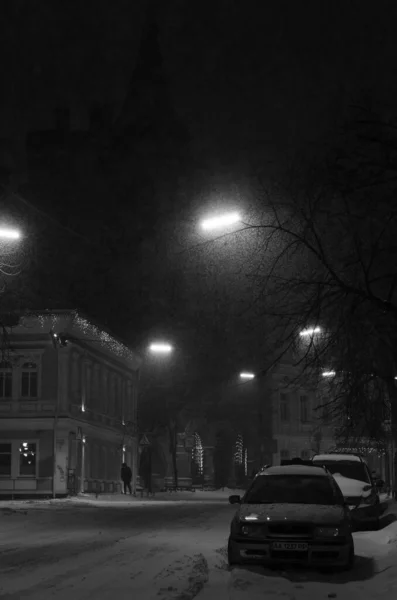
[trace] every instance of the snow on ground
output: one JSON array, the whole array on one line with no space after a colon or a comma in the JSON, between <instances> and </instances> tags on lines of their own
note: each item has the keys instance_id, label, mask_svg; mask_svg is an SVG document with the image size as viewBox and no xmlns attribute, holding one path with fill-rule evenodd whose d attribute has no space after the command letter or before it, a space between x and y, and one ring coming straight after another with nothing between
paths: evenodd
<instances>
[{"instance_id":1,"label":"snow on ground","mask_svg":"<svg viewBox=\"0 0 397 600\"><path fill-rule=\"evenodd\" d=\"M49 598L81 600L85 599L106 600L136 596L141 600L262 600L273 600L283 595L288 600L299 600L335 598L339 600L395 600L397 596L397 533L396 506L390 507L384 518L389 525L382 531L355 533L357 564L351 573L322 574L308 569L269 570L260 567L228 569L226 559L226 543L230 521L235 509L227 504L227 497L232 491L170 494L175 500L159 497L155 500L137 499L88 499L0 503L0 599L5 600L45 600ZM183 494L190 494L184 501Z\"/></svg>"}]
</instances>

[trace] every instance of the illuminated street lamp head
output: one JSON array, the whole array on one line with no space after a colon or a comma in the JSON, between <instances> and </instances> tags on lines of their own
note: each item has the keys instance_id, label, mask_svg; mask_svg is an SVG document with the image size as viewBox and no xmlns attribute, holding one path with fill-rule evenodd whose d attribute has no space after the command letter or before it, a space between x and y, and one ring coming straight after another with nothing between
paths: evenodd
<instances>
[{"instance_id":1,"label":"illuminated street lamp head","mask_svg":"<svg viewBox=\"0 0 397 600\"><path fill-rule=\"evenodd\" d=\"M323 371L322 376L325 377L332 377L336 375L336 372L333 370L329 370L327 371Z\"/></svg>"},{"instance_id":2,"label":"illuminated street lamp head","mask_svg":"<svg viewBox=\"0 0 397 600\"><path fill-rule=\"evenodd\" d=\"M301 331L300 334L301 337L308 337L321 333L322 329L320 327L317 327L313 328L308 328L304 330Z\"/></svg>"},{"instance_id":3,"label":"illuminated street lamp head","mask_svg":"<svg viewBox=\"0 0 397 600\"><path fill-rule=\"evenodd\" d=\"M20 239L21 235L19 231L17 230L5 227L0 227L0 239L9 240L16 240Z\"/></svg>"},{"instance_id":4,"label":"illuminated street lamp head","mask_svg":"<svg viewBox=\"0 0 397 600\"><path fill-rule=\"evenodd\" d=\"M227 213L214 217L203 220L201 226L203 230L208 231L218 229L222 229L234 224L240 221L241 219L240 215L236 211L231 213Z\"/></svg>"},{"instance_id":5,"label":"illuminated street lamp head","mask_svg":"<svg viewBox=\"0 0 397 600\"><path fill-rule=\"evenodd\" d=\"M173 351L173 347L169 344L164 342L155 342L155 343L150 344L149 349L152 354L169 354Z\"/></svg>"},{"instance_id":6,"label":"illuminated street lamp head","mask_svg":"<svg viewBox=\"0 0 397 600\"><path fill-rule=\"evenodd\" d=\"M240 378L246 380L251 380L255 378L255 374L250 372L241 372L240 374Z\"/></svg>"}]
</instances>

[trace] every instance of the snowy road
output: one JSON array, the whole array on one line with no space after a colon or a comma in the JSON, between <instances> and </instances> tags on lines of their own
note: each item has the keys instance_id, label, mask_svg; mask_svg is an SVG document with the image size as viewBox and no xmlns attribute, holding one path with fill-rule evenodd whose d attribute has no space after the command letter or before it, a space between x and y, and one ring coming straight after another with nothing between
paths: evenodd
<instances>
[{"instance_id":1,"label":"snowy road","mask_svg":"<svg viewBox=\"0 0 397 600\"><path fill-rule=\"evenodd\" d=\"M0 509L0 598L42 600L49 598L80 600L93 598L100 600L132 598L166 600L237 600L274 599L283 596L289 600L335 598L339 600L390 599L397 597L397 545L378 538L373 541L370 534L356 534L357 565L351 574L323 575L305 570L271 571L259 568L227 570L226 561L226 538L233 509L223 501L191 501L187 502L157 502L100 506L65 502L44 506L25 505L13 510Z\"/></svg>"}]
</instances>

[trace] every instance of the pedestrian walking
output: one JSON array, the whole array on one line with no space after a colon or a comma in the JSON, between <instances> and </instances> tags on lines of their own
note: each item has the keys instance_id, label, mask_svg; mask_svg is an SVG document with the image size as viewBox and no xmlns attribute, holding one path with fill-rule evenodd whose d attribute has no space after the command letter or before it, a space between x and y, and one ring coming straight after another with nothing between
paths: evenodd
<instances>
[{"instance_id":1,"label":"pedestrian walking","mask_svg":"<svg viewBox=\"0 0 397 600\"><path fill-rule=\"evenodd\" d=\"M127 495L127 488L131 496L132 494L132 490L131 486L132 474L131 468L124 462L123 464L122 462L121 474L121 478L123 482L123 493Z\"/></svg>"}]
</instances>

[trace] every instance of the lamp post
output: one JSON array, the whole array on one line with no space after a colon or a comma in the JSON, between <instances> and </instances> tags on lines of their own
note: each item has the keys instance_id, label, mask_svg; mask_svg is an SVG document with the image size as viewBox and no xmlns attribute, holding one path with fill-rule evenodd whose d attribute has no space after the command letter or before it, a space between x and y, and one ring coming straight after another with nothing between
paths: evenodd
<instances>
[{"instance_id":1,"label":"lamp post","mask_svg":"<svg viewBox=\"0 0 397 600\"><path fill-rule=\"evenodd\" d=\"M143 452L146 447L146 451L149 452L148 469L148 474L147 472L149 491L151 490L152 455L152 449L150 444L145 435L144 436L144 444L138 442L138 446L134 455L133 472L133 485L134 495L136 492L137 475L139 470L139 446ZM164 340L156 340L151 342L147 348L147 354L152 357L160 358L169 356L173 353L174 349L173 345ZM137 428L138 434L142 433Z\"/></svg>"}]
</instances>

